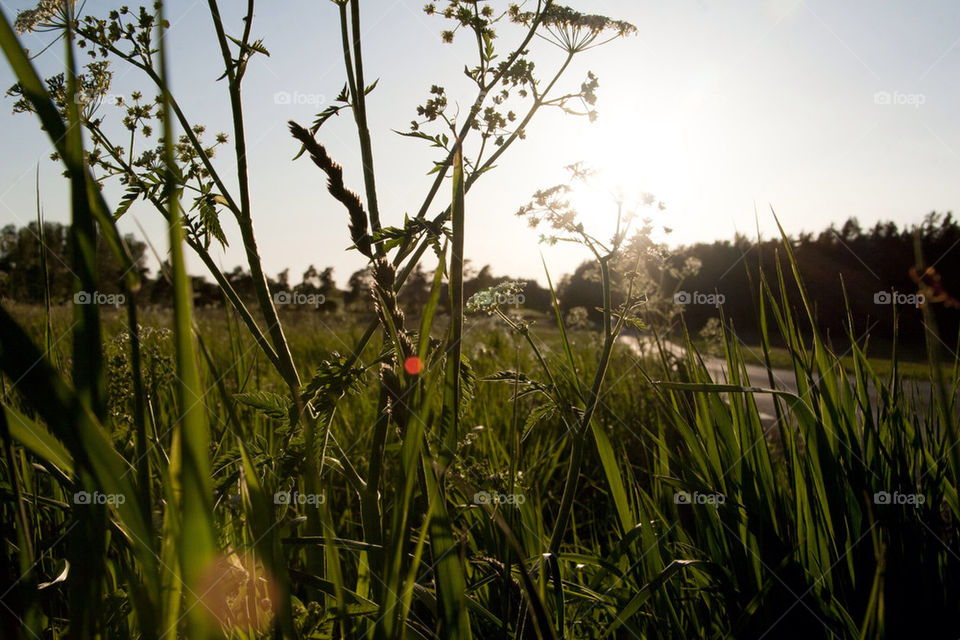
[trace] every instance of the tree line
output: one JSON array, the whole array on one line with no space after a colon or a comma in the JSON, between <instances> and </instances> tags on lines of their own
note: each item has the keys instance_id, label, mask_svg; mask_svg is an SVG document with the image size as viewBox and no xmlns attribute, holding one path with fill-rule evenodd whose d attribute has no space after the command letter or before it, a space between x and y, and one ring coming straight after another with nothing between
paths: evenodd
<instances>
[{"instance_id":1,"label":"tree line","mask_svg":"<svg viewBox=\"0 0 960 640\"><path fill-rule=\"evenodd\" d=\"M960 317L960 224L951 214L929 213L919 225L901 227L889 220L864 229L855 217L817 233L801 233L788 239L823 333L838 339L847 333L848 309L856 331L889 341L896 330L904 343L922 344L924 328L921 302L930 306L942 338L951 348L955 345ZM779 237L760 241L738 234L734 239L680 246L645 274L650 297L650 318L663 331L677 330L683 321L689 331L699 331L713 318L720 318L746 339L759 335L758 289L762 272L773 291L781 293L778 267L783 273L784 293L795 307L802 303ZM36 221L23 227L8 225L0 230L0 297L26 303L43 303L45 277L51 301L55 305L73 299L69 227L55 222L44 222L42 234ZM372 275L368 267L352 273L345 289L338 288L332 267L319 269L312 265L297 280L288 269L267 280L276 300L326 313L370 313ZM563 312L595 322L603 301L594 262L585 262L557 281L557 295ZM523 310L549 313L552 296L536 280L494 275L492 266L468 271L464 284L466 296L508 281L523 281ZM148 246L130 234L125 239L144 283L137 295L139 304L168 306L173 300L163 264L153 277L147 265ZM399 293L400 303L412 310L422 307L428 297L433 275L418 266ZM124 275L103 242L97 245L99 280L107 294L116 292L109 288ZM224 302L218 285L196 275L193 284L196 306L216 306ZM224 276L242 299L253 300L255 295L250 274L238 266ZM41 257L41 238L46 253Z\"/></svg>"}]
</instances>

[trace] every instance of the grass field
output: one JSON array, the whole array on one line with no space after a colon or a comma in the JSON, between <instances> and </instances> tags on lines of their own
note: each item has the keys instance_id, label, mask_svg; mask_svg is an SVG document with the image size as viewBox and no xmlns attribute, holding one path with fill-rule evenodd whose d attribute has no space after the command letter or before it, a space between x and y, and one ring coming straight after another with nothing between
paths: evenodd
<instances>
[{"instance_id":1,"label":"grass field","mask_svg":"<svg viewBox=\"0 0 960 640\"><path fill-rule=\"evenodd\" d=\"M556 557L541 557L561 495L571 435L546 398L539 362L524 338L490 317L470 317L464 329L464 353L471 366L465 385L464 433L445 479L452 529L465 564L471 625L480 637L520 633L535 621L529 598L538 598L557 636L596 637L599 629L648 637L712 637L719 632L758 638L767 628L782 638L821 633L825 625L840 637L855 637L865 628L906 628L919 606L938 625L952 615L957 582L950 574L957 543L951 533L955 505L949 439L933 438L943 419L919 420L931 407L909 407L897 388L871 373L869 361L858 356L853 381L836 376L838 361L828 353L807 351L806 393L782 397L783 422L763 433L749 394L735 394L728 405L691 360L640 361L623 345L613 353L571 518L572 528ZM376 629L382 592L372 580L371 559L389 548L369 543L355 480L370 473L378 390L363 383L340 401L324 434L324 453L315 483L304 477L304 436L283 423L282 380L240 331L231 311L203 308L196 313L204 412L209 420L214 498L209 519L226 554L218 566L220 586L202 598L212 617L235 634L266 631L278 592L289 592L291 621L299 638L363 634ZM103 313L110 439L133 473L149 468L156 518L162 518L165 470L175 456L172 428L181 406L176 397L172 313L158 309L142 313L142 363L149 416L147 457L137 458L127 330L122 310ZM39 553L36 582L53 581L64 566L63 549L48 543L71 526L71 491L58 482L54 458L35 443L18 455L21 499L30 512L28 527ZM362 334L362 318L293 311L282 317L297 361L318 362L349 351ZM437 594L428 562L410 567L405 627L414 635L430 636ZM400 486L403 433L394 433L384 443L384 490L388 496ZM568 335L577 371L590 372L602 342L594 332L580 331ZM50 630L67 628L67 601L65 593L33 603ZM566 360L558 330L546 327L537 344L552 367ZM12 305L11 313L41 341L45 315L42 308ZM286 585L266 562L260 535L274 540L288 574ZM862 406L860 384L870 378L890 393L880 406ZM339 585L311 574L311 555L339 565ZM428 551L422 522L410 524L410 562ZM304 498L311 484L322 502L326 524L315 534L309 524L317 505ZM131 549L121 538L110 543L109 562L121 570ZM137 633L131 617L104 620L115 638ZM7 413L11 426L32 424L30 408L14 401ZM54 336L70 326L70 310L63 306L50 312ZM382 349L374 339L363 354L369 372ZM69 349L60 344L53 357L69 375ZM252 486L274 498L258 513ZM891 576L914 581L909 594ZM747 362L731 342L732 361ZM955 399L943 408L955 419ZM44 591L55 594L65 586L55 583ZM42 465L22 465L33 454ZM899 496L884 504L881 492Z\"/></svg>"}]
</instances>

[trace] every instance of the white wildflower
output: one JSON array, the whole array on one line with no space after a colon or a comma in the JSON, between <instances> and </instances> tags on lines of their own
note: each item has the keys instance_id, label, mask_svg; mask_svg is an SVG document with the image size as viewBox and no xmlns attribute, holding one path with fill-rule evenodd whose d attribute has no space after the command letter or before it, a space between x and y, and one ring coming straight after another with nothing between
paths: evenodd
<instances>
[{"instance_id":1,"label":"white wildflower","mask_svg":"<svg viewBox=\"0 0 960 640\"><path fill-rule=\"evenodd\" d=\"M39 27L51 27L55 18L62 15L63 0L40 0L36 8L25 10L18 12L14 25L16 31L18 35L33 32Z\"/></svg>"}]
</instances>

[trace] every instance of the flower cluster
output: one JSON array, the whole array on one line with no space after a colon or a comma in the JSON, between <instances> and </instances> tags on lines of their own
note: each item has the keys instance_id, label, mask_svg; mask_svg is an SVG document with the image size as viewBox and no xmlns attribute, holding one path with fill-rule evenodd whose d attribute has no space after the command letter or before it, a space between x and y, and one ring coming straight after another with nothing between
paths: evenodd
<instances>
[{"instance_id":1,"label":"flower cluster","mask_svg":"<svg viewBox=\"0 0 960 640\"><path fill-rule=\"evenodd\" d=\"M441 35L443 42L449 43L453 41L456 30L462 27L474 29L482 38L495 38L495 33L491 25L496 22L492 6L474 1L458 0L448 0L448 6L438 11L435 3L431 2L424 6L424 12L428 15L439 14L448 19L454 20L459 23L453 30L444 30Z\"/></svg>"},{"instance_id":2,"label":"flower cluster","mask_svg":"<svg viewBox=\"0 0 960 640\"><path fill-rule=\"evenodd\" d=\"M17 34L21 35L39 30L58 26L58 17L62 23L66 21L63 12L64 5L62 0L41 0L34 9L23 10L18 13L14 23L14 28Z\"/></svg>"},{"instance_id":3,"label":"flower cluster","mask_svg":"<svg viewBox=\"0 0 960 640\"><path fill-rule=\"evenodd\" d=\"M511 5L509 12L510 18L513 22L529 26L538 20L551 35L550 41L570 53L583 51L618 37L633 35L636 31L636 27L625 21L612 19L602 15L584 14L562 5L550 4L539 14L532 12L524 12L516 5ZM598 41L604 35L605 39Z\"/></svg>"}]
</instances>

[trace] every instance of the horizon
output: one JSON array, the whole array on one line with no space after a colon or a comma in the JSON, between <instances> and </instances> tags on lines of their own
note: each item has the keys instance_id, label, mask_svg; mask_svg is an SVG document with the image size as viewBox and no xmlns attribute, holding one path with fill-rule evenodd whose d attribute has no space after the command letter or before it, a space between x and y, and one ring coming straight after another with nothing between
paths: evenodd
<instances>
[{"instance_id":1,"label":"horizon","mask_svg":"<svg viewBox=\"0 0 960 640\"><path fill-rule=\"evenodd\" d=\"M634 23L638 33L583 55L568 74L565 88L576 88L589 69L598 71L597 122L548 110L491 175L497 182L480 180L467 197L467 258L477 267L490 263L500 274L543 281L540 248L552 273L570 273L588 256L578 248L538 246L538 235L512 214L538 189L564 181L564 166L580 161L603 171L605 183L623 187L627 197L650 193L667 205L653 224L674 229L658 238L674 246L733 239L734 234L776 236L773 209L789 234L820 231L855 216L864 228L889 219L901 226L918 223L930 212L955 212L959 188L950 177L960 166L960 126L950 115L960 96L948 79L960 70L960 8L944 2L925 2L922 11L897 3L836 7L818 3L784 0L731 9L707 1L678 7L616 1L594 3L599 12ZM258 11L253 30L272 54L252 61L244 93L255 227L267 274L332 266L339 287L366 261L358 253L344 251L350 242L342 212L323 187L323 175L305 158L292 162L298 146L285 129L288 119L306 124L338 94L344 75L336 43L336 8L297 2ZM441 43L442 21L425 16L419 6L380 0L365 7L365 64L378 84L368 100L385 225L402 224L404 212L414 215L430 182L424 170L437 155L423 143L391 132L405 129L433 83L445 85L452 103L466 104L465 79L455 63L461 42ZM45 220L67 221L67 183L48 156L51 146L26 114L11 115L13 100L7 97L0 121L9 142L0 154L2 223L23 226L35 217L35 173L38 163ZM191 119L206 124L208 135L232 129L222 117L228 100L225 83L213 83L218 56L208 34L213 29L196 4L169 2L173 90ZM320 139L344 169L348 187L360 192L363 185L350 117L333 117L320 132ZM121 232L157 238L165 223L138 201L119 222ZM234 223L223 223L231 246L214 254L225 269L244 264ZM128 72L116 66L111 94L128 94L137 88ZM38 59L39 69L48 75L60 65L58 44ZM9 18L35 2L0 0ZM34 51L50 40L47 34L28 34L23 41ZM187 264L193 276L207 272L192 255ZM231 154L222 153L213 161L224 168L235 164ZM9 65L1 66L0 83L14 84ZM114 184L105 190L114 207L122 192ZM675 24L683 24L688 38L670 38ZM106 105L101 112L117 121L119 112ZM232 8L224 14L228 22L240 15ZM610 216L599 212L594 219L609 223ZM515 34L505 30L501 39L509 43ZM601 202L587 198L586 205L598 209Z\"/></svg>"}]
</instances>

